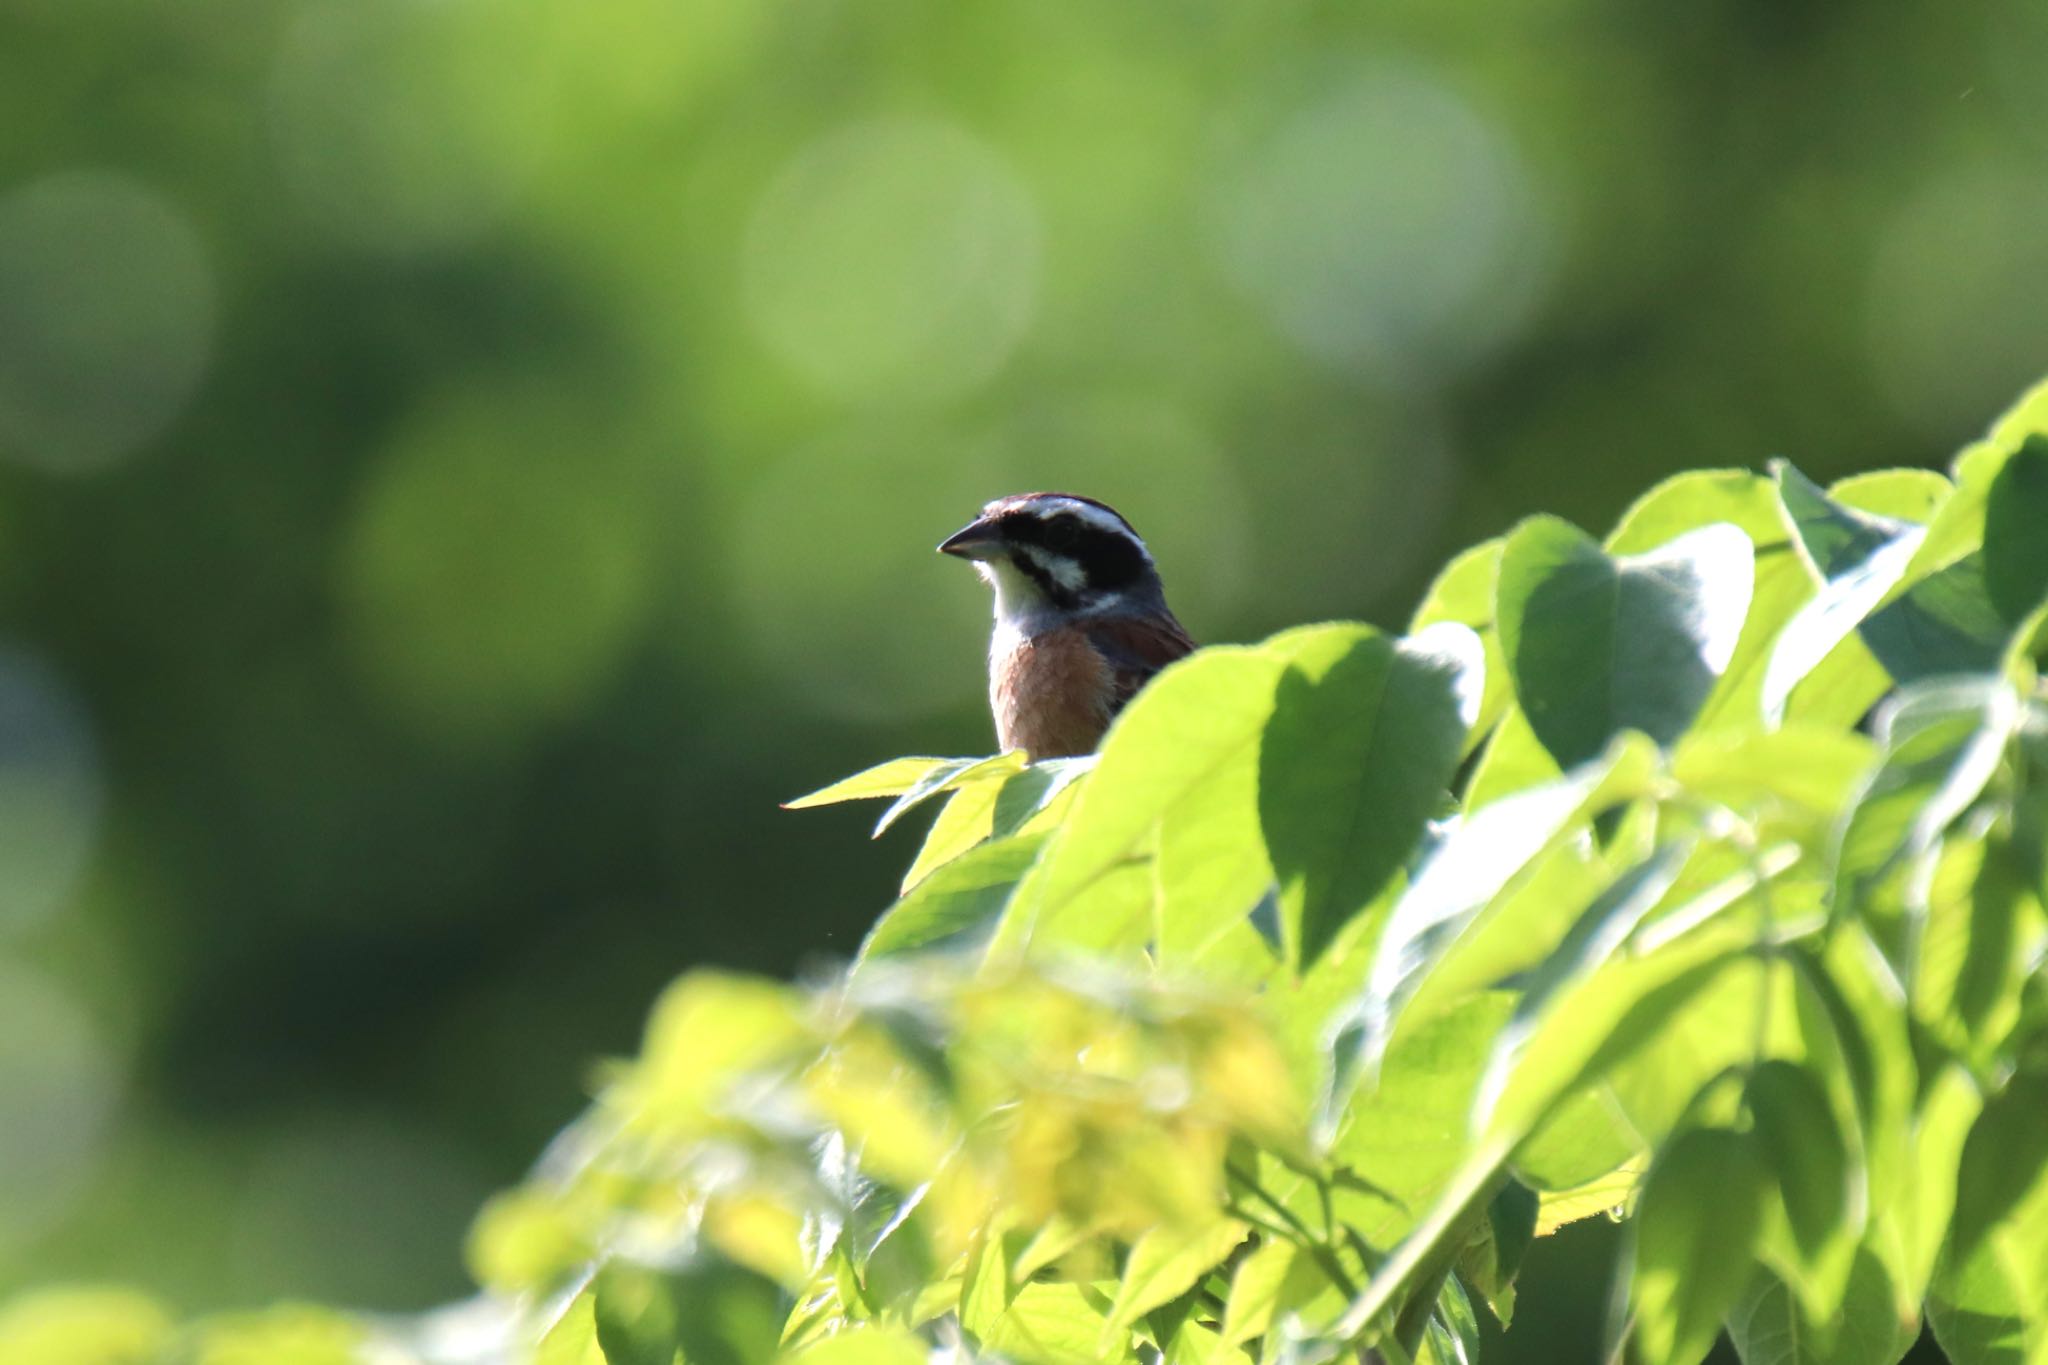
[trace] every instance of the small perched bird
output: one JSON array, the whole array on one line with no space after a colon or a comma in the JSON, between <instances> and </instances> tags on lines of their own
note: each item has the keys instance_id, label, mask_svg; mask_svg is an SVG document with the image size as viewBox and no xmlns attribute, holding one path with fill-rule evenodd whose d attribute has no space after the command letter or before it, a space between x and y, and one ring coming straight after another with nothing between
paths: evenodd
<instances>
[{"instance_id":1,"label":"small perched bird","mask_svg":"<svg viewBox=\"0 0 2048 1365\"><path fill-rule=\"evenodd\" d=\"M1149 550L1129 522L1105 503L1069 494L1042 492L1009 496L987 504L978 518L939 545L939 551L969 559L994 590L995 624L990 651L990 700L1001 747L1024 749L1032 760L1091 753L1114 717L1151 676L1195 647L1170 610Z\"/></svg>"}]
</instances>

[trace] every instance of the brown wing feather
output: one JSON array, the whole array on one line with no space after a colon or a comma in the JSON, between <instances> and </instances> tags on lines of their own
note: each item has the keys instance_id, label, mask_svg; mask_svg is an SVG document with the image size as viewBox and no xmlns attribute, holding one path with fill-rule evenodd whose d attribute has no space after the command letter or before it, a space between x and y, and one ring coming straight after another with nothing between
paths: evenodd
<instances>
[{"instance_id":1,"label":"brown wing feather","mask_svg":"<svg viewBox=\"0 0 2048 1365\"><path fill-rule=\"evenodd\" d=\"M1120 710L1150 678L1168 665L1192 652L1196 646L1176 619L1169 615L1108 618L1088 624L1087 635L1111 671L1110 714Z\"/></svg>"}]
</instances>

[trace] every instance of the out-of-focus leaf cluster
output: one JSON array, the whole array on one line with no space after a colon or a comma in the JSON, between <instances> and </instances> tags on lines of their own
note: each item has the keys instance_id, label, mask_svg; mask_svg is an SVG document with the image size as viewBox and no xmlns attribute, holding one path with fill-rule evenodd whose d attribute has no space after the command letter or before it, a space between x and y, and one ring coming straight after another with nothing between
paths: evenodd
<instances>
[{"instance_id":1,"label":"out-of-focus leaf cluster","mask_svg":"<svg viewBox=\"0 0 2048 1365\"><path fill-rule=\"evenodd\" d=\"M894 797L884 826L925 802L943 802L904 889L845 973L807 988L695 973L663 996L643 1045L523 1183L485 1208L470 1244L480 1299L419 1321L385 1322L290 1310L179 1329L147 1302L86 1290L26 1300L0 1314L0 1359L32 1342L51 1362L533 1359L563 1365L925 1360L1311 1362L1369 1353L1386 1363L1472 1360L1481 1312L1511 1319L1518 1268L1538 1238L1582 1216L1628 1217L1629 1279L1610 1330L1652 1365L1693 1365L1725 1330L1748 1363L1896 1362L1926 1322L1956 1365L2048 1362L2048 693L2048 389L2039 389L1942 477L1899 470L1817 487L1792 467L1683 475L1649 492L1603 541L1543 516L1455 561L1400 639L1358 624L1315 625L1182 661L1139 695L1092 760L901 759L793 804Z\"/></svg>"}]
</instances>

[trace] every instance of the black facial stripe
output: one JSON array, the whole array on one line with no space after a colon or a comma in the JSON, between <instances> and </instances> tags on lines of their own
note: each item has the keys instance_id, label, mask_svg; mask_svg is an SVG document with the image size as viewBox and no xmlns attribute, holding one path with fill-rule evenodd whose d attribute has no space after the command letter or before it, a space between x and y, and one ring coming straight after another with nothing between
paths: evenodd
<instances>
[{"instance_id":1,"label":"black facial stripe","mask_svg":"<svg viewBox=\"0 0 2048 1365\"><path fill-rule=\"evenodd\" d=\"M1010 555L1011 562L1033 582L1044 596L1056 606L1064 610L1071 610L1079 605L1078 595L1064 586L1033 556L1021 553Z\"/></svg>"},{"instance_id":2,"label":"black facial stripe","mask_svg":"<svg viewBox=\"0 0 2048 1365\"><path fill-rule=\"evenodd\" d=\"M1134 535L1106 528L1066 511L1049 515L1018 511L1003 518L1003 533L1013 544L1033 546L1078 565L1091 591L1116 591L1128 587L1150 571L1146 556ZM1034 582L1049 577L1032 565ZM1019 563L1027 563L1027 557L1018 555Z\"/></svg>"}]
</instances>

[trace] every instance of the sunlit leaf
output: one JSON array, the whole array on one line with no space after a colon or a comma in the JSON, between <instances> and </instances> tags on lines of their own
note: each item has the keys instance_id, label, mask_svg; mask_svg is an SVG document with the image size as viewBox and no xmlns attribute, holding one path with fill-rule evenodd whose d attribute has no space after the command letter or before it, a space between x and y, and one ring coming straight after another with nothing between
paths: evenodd
<instances>
[{"instance_id":1,"label":"sunlit leaf","mask_svg":"<svg viewBox=\"0 0 2048 1365\"><path fill-rule=\"evenodd\" d=\"M784 803L784 809L801 809L850 801L899 796L930 780L934 774L955 775L985 760L981 758L904 757L890 760Z\"/></svg>"},{"instance_id":2,"label":"sunlit leaf","mask_svg":"<svg viewBox=\"0 0 2048 1365\"><path fill-rule=\"evenodd\" d=\"M1579 916L1556 949L1530 974L1514 1014L1493 1046L1486 1070L1475 1097L1475 1119L1484 1125L1531 1042L1553 1014L1559 1002L1617 952L1674 881L1691 847L1669 843L1642 863L1622 874Z\"/></svg>"},{"instance_id":3,"label":"sunlit leaf","mask_svg":"<svg viewBox=\"0 0 2048 1365\"><path fill-rule=\"evenodd\" d=\"M937 869L879 919L858 951L857 961L863 962L901 953L943 946L991 929L1020 879L1038 858L1050 834L1044 832L1017 836L983 845Z\"/></svg>"},{"instance_id":4,"label":"sunlit leaf","mask_svg":"<svg viewBox=\"0 0 2048 1365\"><path fill-rule=\"evenodd\" d=\"M537 1188L523 1187L494 1196L479 1213L469 1235L466 1260L479 1284L501 1293L544 1292L589 1258L593 1250L582 1230L565 1213L557 1196Z\"/></svg>"},{"instance_id":5,"label":"sunlit leaf","mask_svg":"<svg viewBox=\"0 0 2048 1365\"><path fill-rule=\"evenodd\" d=\"M1813 595L1813 585L1781 516L1774 480L1746 470L1706 470L1679 474L1652 489L1626 512L1604 546L1610 554L1627 555L1654 551L1684 533L1719 522L1740 528L1755 545L1755 584L1737 647L1695 722L1696 730L1726 723L1745 730L1760 723L1763 676L1773 642L1797 608Z\"/></svg>"},{"instance_id":6,"label":"sunlit leaf","mask_svg":"<svg viewBox=\"0 0 2048 1365\"><path fill-rule=\"evenodd\" d=\"M1782 1192L1792 1230L1803 1252L1816 1256L1845 1224L1852 1194L1851 1155L1844 1144L1826 1094L1817 1081L1798 1066L1781 1060L1765 1060L1750 1074L1744 1094L1754 1120L1758 1144Z\"/></svg>"},{"instance_id":7,"label":"sunlit leaf","mask_svg":"<svg viewBox=\"0 0 2048 1365\"><path fill-rule=\"evenodd\" d=\"M1445 622L1465 625L1478 635L1482 652L1478 676L1484 683L1471 719L1464 748L1469 751L1493 728L1511 701L1511 689L1494 622L1494 601L1502 542L1496 538L1466 550L1452 560L1429 587L1408 626L1411 636Z\"/></svg>"},{"instance_id":8,"label":"sunlit leaf","mask_svg":"<svg viewBox=\"0 0 2048 1365\"><path fill-rule=\"evenodd\" d=\"M1644 1167L1641 1161L1633 1160L1603 1175L1572 1189L1544 1192L1541 1196L1533 1233L1537 1238L1547 1236L1564 1226L1594 1216L1617 1216L1632 1205L1640 1185Z\"/></svg>"},{"instance_id":9,"label":"sunlit leaf","mask_svg":"<svg viewBox=\"0 0 2048 1365\"><path fill-rule=\"evenodd\" d=\"M1983 1361L2011 1361L2034 1365L2048 1356L2048 1337L2042 1333L2048 1318L2048 1125L2041 1121L2048 1108L2048 1077L2020 1075L1988 1102L1971 1130L1963 1152L1950 1239L1929 1295L1930 1316L1940 1343L1960 1365Z\"/></svg>"},{"instance_id":10,"label":"sunlit leaf","mask_svg":"<svg viewBox=\"0 0 2048 1365\"><path fill-rule=\"evenodd\" d=\"M11 1300L0 1301L0 1361L39 1365L149 1365L161 1359L172 1337L173 1324L166 1310L145 1295L129 1290L95 1287L69 1286L39 1290Z\"/></svg>"},{"instance_id":11,"label":"sunlit leaf","mask_svg":"<svg viewBox=\"0 0 2048 1365\"><path fill-rule=\"evenodd\" d=\"M534 1365L609 1365L597 1338L594 1313L595 1289L586 1285L563 1309L558 1318L546 1327L534 1352Z\"/></svg>"},{"instance_id":12,"label":"sunlit leaf","mask_svg":"<svg viewBox=\"0 0 2048 1365\"><path fill-rule=\"evenodd\" d=\"M1463 1157L1469 1142L1471 1102L1494 1038L1512 1011L1512 997L1500 992L1472 1000L1447 1013L1399 1031L1374 1080L1345 1110L1330 1156L1333 1163L1357 1173L1372 1192L1358 1201L1350 1220L1358 1232L1376 1246L1390 1245L1408 1230Z\"/></svg>"},{"instance_id":13,"label":"sunlit leaf","mask_svg":"<svg viewBox=\"0 0 2048 1365\"><path fill-rule=\"evenodd\" d=\"M1264 1334L1271 1326L1292 1267L1300 1252L1294 1243L1274 1238L1265 1242L1240 1261L1232 1278L1226 1300L1222 1337L1227 1344L1236 1345Z\"/></svg>"},{"instance_id":14,"label":"sunlit leaf","mask_svg":"<svg viewBox=\"0 0 2048 1365\"><path fill-rule=\"evenodd\" d=\"M1783 802L1824 818L1838 814L1856 794L1857 786L1877 762L1877 751L1868 739L1857 733L1808 725L1793 724L1767 733L1723 733L1689 736L1671 758L1672 777L1689 793L1740 810L1753 810L1765 801Z\"/></svg>"},{"instance_id":15,"label":"sunlit leaf","mask_svg":"<svg viewBox=\"0 0 2048 1365\"><path fill-rule=\"evenodd\" d=\"M1642 731L1661 743L1674 742L1690 725L1732 657L1747 615L1754 581L1753 546L1741 529L1724 524L1703 527L1646 554L1615 558L1566 522L1540 517L1524 522L1507 540L1499 573L1498 628L1520 706L1548 750L1566 767L1590 759L1624 728Z\"/></svg>"},{"instance_id":16,"label":"sunlit leaf","mask_svg":"<svg viewBox=\"0 0 2048 1365\"><path fill-rule=\"evenodd\" d=\"M930 1356L927 1346L914 1336L885 1328L863 1325L839 1332L814 1345L778 1358L788 1365L926 1365Z\"/></svg>"},{"instance_id":17,"label":"sunlit leaf","mask_svg":"<svg viewBox=\"0 0 2048 1365\"><path fill-rule=\"evenodd\" d=\"M700 971L686 976L667 989L657 1002L648 1025L641 1057L632 1072L638 1120L666 1125L697 1123L740 1074L802 1052L809 1040L792 992L766 981Z\"/></svg>"},{"instance_id":18,"label":"sunlit leaf","mask_svg":"<svg viewBox=\"0 0 2048 1365\"><path fill-rule=\"evenodd\" d=\"M1370 975L1344 1026L1355 1029L1360 1071L1375 1067L1400 1016L1429 973L1510 882L1565 833L1605 806L1644 787L1655 767L1654 755L1639 741L1618 743L1600 762L1587 765L1566 779L1501 800L1468 817L1433 851L1390 914L1374 956Z\"/></svg>"},{"instance_id":19,"label":"sunlit leaf","mask_svg":"<svg viewBox=\"0 0 2048 1365\"><path fill-rule=\"evenodd\" d=\"M956 771L944 766L927 774L898 796L879 818L874 830L876 836L881 835L906 813L935 796L971 786L1003 782L1025 770L1026 760L1023 752L1015 750L970 763Z\"/></svg>"},{"instance_id":20,"label":"sunlit leaf","mask_svg":"<svg viewBox=\"0 0 2048 1365\"><path fill-rule=\"evenodd\" d=\"M1798 1294L1822 1341L1832 1340L1833 1313L1848 1280L1862 1229L1861 1181L1827 1093L1820 1083L1800 1066L1781 1060L1766 1060L1751 1073L1745 1091L1757 1144L1769 1167L1784 1222L1771 1221L1764 1234L1761 1254Z\"/></svg>"},{"instance_id":21,"label":"sunlit leaf","mask_svg":"<svg viewBox=\"0 0 2048 1365\"><path fill-rule=\"evenodd\" d=\"M1796 534L1802 555L1822 587L1791 619L1778 637L1766 669L1761 697L1765 719L1774 724L1785 717L1793 691L1843 647L1901 579L1925 535L1924 527L1864 512L1834 501L1787 462L1774 464L1787 520ZM1854 694L1857 713L1876 693L1858 688ZM1852 649L1844 665L1856 671L1859 654Z\"/></svg>"},{"instance_id":22,"label":"sunlit leaf","mask_svg":"<svg viewBox=\"0 0 2048 1365\"><path fill-rule=\"evenodd\" d=\"M333 1311L303 1306L281 1306L255 1312L232 1314L205 1321L199 1326L187 1351L193 1365L358 1365L369 1335L364 1325Z\"/></svg>"},{"instance_id":23,"label":"sunlit leaf","mask_svg":"<svg viewBox=\"0 0 2048 1365\"><path fill-rule=\"evenodd\" d=\"M1311 966L1349 917L1365 906L1408 860L1430 815L1443 799L1470 718L1461 714L1458 678L1483 668L1477 638L1463 628L1451 623L1432 630L1459 632L1458 653L1436 652L1423 642L1395 642L1368 627L1332 626L1316 642L1296 644L1261 743L1258 788L1259 819L1280 888L1284 930L1304 967Z\"/></svg>"},{"instance_id":24,"label":"sunlit leaf","mask_svg":"<svg viewBox=\"0 0 2048 1365\"><path fill-rule=\"evenodd\" d=\"M1256 783L1259 745L1285 659L1264 650L1222 647L1203 651L1161 673L1124 712L1105 741L1094 771L1037 869L1018 891L998 942L998 951L1024 947L1091 886L1116 869L1158 857L1172 863L1155 890L1163 911L1174 912L1174 932L1196 942L1248 913L1271 876L1258 826Z\"/></svg>"},{"instance_id":25,"label":"sunlit leaf","mask_svg":"<svg viewBox=\"0 0 2048 1365\"><path fill-rule=\"evenodd\" d=\"M1636 1340L1646 1365L1694 1365L1704 1358L1719 1334L1723 1314L1733 1307L1750 1279L1754 1241L1762 1223L1767 1170L1750 1139L1727 1129L1686 1130L1661 1153L1647 1176L1634 1220L1632 1297L1637 1309Z\"/></svg>"},{"instance_id":26,"label":"sunlit leaf","mask_svg":"<svg viewBox=\"0 0 2048 1365\"><path fill-rule=\"evenodd\" d=\"M1223 1261L1246 1237L1250 1229L1244 1224L1224 1217L1205 1227L1185 1228L1163 1225L1144 1234L1129 1250L1107 1325L1112 1329L1127 1327L1144 1314L1177 1297Z\"/></svg>"}]
</instances>

